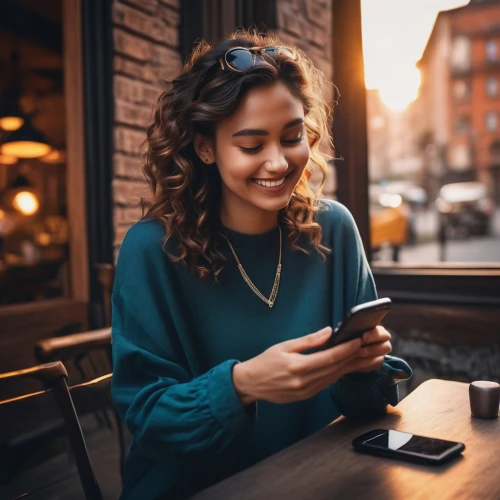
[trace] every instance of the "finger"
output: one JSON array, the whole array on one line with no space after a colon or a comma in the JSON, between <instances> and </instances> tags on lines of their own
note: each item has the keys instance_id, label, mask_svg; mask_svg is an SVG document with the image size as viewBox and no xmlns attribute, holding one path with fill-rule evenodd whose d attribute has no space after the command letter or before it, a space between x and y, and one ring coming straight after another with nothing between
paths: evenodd
<instances>
[{"instance_id":1,"label":"finger","mask_svg":"<svg viewBox=\"0 0 500 500\"><path fill-rule=\"evenodd\" d=\"M301 399L306 399L328 387L336 381L347 372L345 367L352 363L354 354L352 354L350 358L346 358L345 360L334 365L330 365L304 375L303 384L303 388L300 392Z\"/></svg>"},{"instance_id":2,"label":"finger","mask_svg":"<svg viewBox=\"0 0 500 500\"><path fill-rule=\"evenodd\" d=\"M373 329L365 332L362 337L364 344L367 344L391 340L391 334L382 326L378 326Z\"/></svg>"},{"instance_id":3,"label":"finger","mask_svg":"<svg viewBox=\"0 0 500 500\"><path fill-rule=\"evenodd\" d=\"M351 356L357 353L361 347L361 340L359 337L348 342L346 342L334 347L310 354L304 356L305 360L304 359L305 366L312 370L324 368L332 368L332 365L342 362Z\"/></svg>"},{"instance_id":4,"label":"finger","mask_svg":"<svg viewBox=\"0 0 500 500\"><path fill-rule=\"evenodd\" d=\"M328 338L332 335L332 327L326 327L314 333L295 339L283 342L282 345L283 349L287 352L301 352L311 348L318 347L324 344Z\"/></svg>"},{"instance_id":5,"label":"finger","mask_svg":"<svg viewBox=\"0 0 500 500\"><path fill-rule=\"evenodd\" d=\"M346 375L348 373L359 372L366 372L375 371L383 365L385 357L383 356L379 356L372 358L360 358L351 362L348 366L344 367L343 371Z\"/></svg>"},{"instance_id":6,"label":"finger","mask_svg":"<svg viewBox=\"0 0 500 500\"><path fill-rule=\"evenodd\" d=\"M373 344L371 344L361 347L357 355L360 358L366 358L379 356L387 354L392 351L392 345L390 341L386 341L384 342L380 342Z\"/></svg>"}]
</instances>

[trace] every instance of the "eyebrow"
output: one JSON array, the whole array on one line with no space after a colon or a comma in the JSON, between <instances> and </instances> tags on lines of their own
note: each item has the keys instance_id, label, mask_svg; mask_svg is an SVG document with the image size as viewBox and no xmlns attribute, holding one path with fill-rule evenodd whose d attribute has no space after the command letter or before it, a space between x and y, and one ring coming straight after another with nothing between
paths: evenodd
<instances>
[{"instance_id":1,"label":"eyebrow","mask_svg":"<svg viewBox=\"0 0 500 500\"><path fill-rule=\"evenodd\" d=\"M269 135L268 131L260 129L244 129L235 133L232 137L247 136L254 136ZM303 118L298 118L291 121L284 126L283 130L287 129L304 122Z\"/></svg>"}]
</instances>

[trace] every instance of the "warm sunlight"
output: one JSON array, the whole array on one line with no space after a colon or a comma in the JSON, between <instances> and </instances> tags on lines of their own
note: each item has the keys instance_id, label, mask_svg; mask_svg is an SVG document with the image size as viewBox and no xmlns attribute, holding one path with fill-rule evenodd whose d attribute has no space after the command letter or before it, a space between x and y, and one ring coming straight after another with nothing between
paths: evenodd
<instances>
[{"instance_id":1,"label":"warm sunlight","mask_svg":"<svg viewBox=\"0 0 500 500\"><path fill-rule=\"evenodd\" d=\"M420 58L432 29L438 11L451 9L467 4L469 0L362 0L363 44L365 63L365 80L367 89L378 89L385 104L394 111L403 111L417 96L420 83L420 75L415 65Z\"/></svg>"}]
</instances>

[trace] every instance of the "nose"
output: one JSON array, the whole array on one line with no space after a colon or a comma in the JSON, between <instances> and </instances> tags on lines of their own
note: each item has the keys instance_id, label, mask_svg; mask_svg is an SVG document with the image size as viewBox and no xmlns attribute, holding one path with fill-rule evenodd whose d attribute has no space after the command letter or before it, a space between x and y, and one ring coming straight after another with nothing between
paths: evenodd
<instances>
[{"instance_id":1,"label":"nose","mask_svg":"<svg viewBox=\"0 0 500 500\"><path fill-rule=\"evenodd\" d=\"M282 174L288 170L288 163L281 149L279 149L276 155L266 161L265 165L264 165L267 171L276 175Z\"/></svg>"}]
</instances>

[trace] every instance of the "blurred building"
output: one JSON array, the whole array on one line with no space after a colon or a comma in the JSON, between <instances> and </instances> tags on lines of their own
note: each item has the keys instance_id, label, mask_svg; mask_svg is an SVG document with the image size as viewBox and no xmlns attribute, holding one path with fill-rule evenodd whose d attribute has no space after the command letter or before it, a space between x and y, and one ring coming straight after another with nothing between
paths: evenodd
<instances>
[{"instance_id":1,"label":"blurred building","mask_svg":"<svg viewBox=\"0 0 500 500\"><path fill-rule=\"evenodd\" d=\"M500 0L472 0L467 6L439 13L422 57L418 64L422 79L419 96L412 106L414 128L425 164L425 173L439 184L458 181L479 180L489 186L496 200L500 202L500 165L498 155L500 132Z\"/></svg>"}]
</instances>

